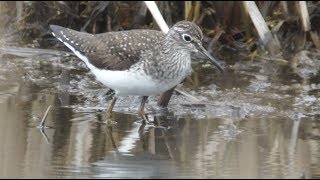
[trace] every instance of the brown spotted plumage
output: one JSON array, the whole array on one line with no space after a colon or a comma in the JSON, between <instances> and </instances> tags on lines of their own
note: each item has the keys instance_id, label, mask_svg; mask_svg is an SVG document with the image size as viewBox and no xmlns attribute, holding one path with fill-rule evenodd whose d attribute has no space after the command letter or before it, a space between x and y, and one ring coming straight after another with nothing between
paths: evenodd
<instances>
[{"instance_id":1,"label":"brown spotted plumage","mask_svg":"<svg viewBox=\"0 0 320 180\"><path fill-rule=\"evenodd\" d=\"M163 40L164 35L161 31L149 30L135 30L115 32L110 32L101 34L93 35L88 33L80 32L59 26L55 25L51 25L50 28L56 35L60 34L59 38L64 42L66 42L73 46L75 50L79 51L83 54L88 57L89 61L95 66L100 69L113 70L125 70L129 69L131 65L139 61L139 57L143 51L148 50L155 51L155 46L162 38Z\"/></svg>"}]
</instances>

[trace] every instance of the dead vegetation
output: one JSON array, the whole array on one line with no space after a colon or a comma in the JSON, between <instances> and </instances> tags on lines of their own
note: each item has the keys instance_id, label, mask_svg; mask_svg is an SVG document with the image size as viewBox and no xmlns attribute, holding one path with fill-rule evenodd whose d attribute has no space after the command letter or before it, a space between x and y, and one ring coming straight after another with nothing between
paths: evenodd
<instances>
[{"instance_id":1,"label":"dead vegetation","mask_svg":"<svg viewBox=\"0 0 320 180\"><path fill-rule=\"evenodd\" d=\"M206 36L205 40L209 48L209 51L214 51L221 46L235 50L248 50L248 56L253 55L258 47L265 47L272 55L282 52L285 59L290 59L292 55L308 48L320 48L319 33L320 3L316 1L310 2L299 1L291 2L284 1L278 2L273 1L253 2L242 2L237 1L223 2L207 1L203 2L197 1L194 2L190 1L179 2L163 1L157 4L165 20L169 26L180 20L184 19L195 22L202 27ZM94 1L43 1L35 2L27 1L23 2L0 2L2 26L11 28L8 32L6 38L14 36L19 38L28 43L37 42L40 47L47 47L53 44L48 44L49 33L48 28L48 24L57 24L74 29L96 34L111 31L115 31L139 28L149 28L158 29L158 28L151 15L142 1L134 2L112 1L114 2ZM267 28L272 34L264 34L268 37L266 40L262 38L264 31L259 32L265 22ZM261 15L263 19L258 27L253 25L259 20L251 18L256 18ZM258 14L253 14L255 4L258 8ZM276 40L268 47L270 40ZM274 50L270 49L275 46Z\"/></svg>"}]
</instances>

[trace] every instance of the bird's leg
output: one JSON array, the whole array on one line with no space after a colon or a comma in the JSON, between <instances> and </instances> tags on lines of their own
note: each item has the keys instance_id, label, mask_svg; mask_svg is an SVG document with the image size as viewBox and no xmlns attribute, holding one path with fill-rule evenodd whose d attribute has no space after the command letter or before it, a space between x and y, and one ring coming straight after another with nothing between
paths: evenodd
<instances>
[{"instance_id":1,"label":"bird's leg","mask_svg":"<svg viewBox=\"0 0 320 180\"><path fill-rule=\"evenodd\" d=\"M142 117L143 121L147 120L148 122L148 120L144 112L144 110L145 104L148 98L148 96L143 96L139 110L139 115Z\"/></svg>"},{"instance_id":2,"label":"bird's leg","mask_svg":"<svg viewBox=\"0 0 320 180\"><path fill-rule=\"evenodd\" d=\"M114 96L111 102L107 111L107 120L111 118L112 114L112 111L117 99L117 96Z\"/></svg>"}]
</instances>

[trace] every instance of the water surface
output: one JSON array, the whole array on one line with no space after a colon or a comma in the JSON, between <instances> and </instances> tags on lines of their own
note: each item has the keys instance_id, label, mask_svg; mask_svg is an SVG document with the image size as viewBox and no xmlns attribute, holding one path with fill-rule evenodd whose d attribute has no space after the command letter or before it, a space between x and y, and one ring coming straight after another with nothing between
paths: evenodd
<instances>
[{"instance_id":1,"label":"water surface","mask_svg":"<svg viewBox=\"0 0 320 180\"><path fill-rule=\"evenodd\" d=\"M150 97L146 111L150 120L155 122L143 125L137 113L140 102L139 97L122 97L116 104L113 120L118 123L109 128L101 122L105 120L105 110L108 106L110 92L95 80L83 63L73 56L67 57L63 53L43 56L15 56L2 51L0 55L0 177L5 178L302 178L319 178L320 174L319 93L320 88L318 71L311 75L306 69L293 69L286 65L280 65L275 62L257 59L253 61L240 60L235 63L229 63L226 74L222 75L213 68L195 64L193 75L179 88L193 96L193 99L175 92L167 109L156 108L156 97ZM49 127L41 131L37 128L46 110L51 105L45 125ZM319 56L310 56L315 62Z\"/></svg>"}]
</instances>

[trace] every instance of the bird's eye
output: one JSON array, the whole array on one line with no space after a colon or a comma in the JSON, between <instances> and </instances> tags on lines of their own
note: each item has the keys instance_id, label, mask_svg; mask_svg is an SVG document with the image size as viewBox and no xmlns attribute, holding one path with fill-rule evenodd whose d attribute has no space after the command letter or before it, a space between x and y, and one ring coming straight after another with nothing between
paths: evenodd
<instances>
[{"instance_id":1,"label":"bird's eye","mask_svg":"<svg viewBox=\"0 0 320 180\"><path fill-rule=\"evenodd\" d=\"M184 41L189 42L193 41L192 40L191 36L187 34L183 34L182 36L184 40Z\"/></svg>"}]
</instances>

